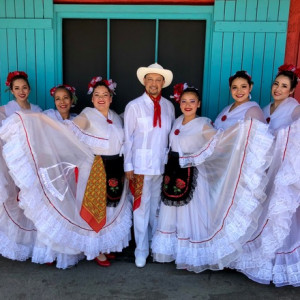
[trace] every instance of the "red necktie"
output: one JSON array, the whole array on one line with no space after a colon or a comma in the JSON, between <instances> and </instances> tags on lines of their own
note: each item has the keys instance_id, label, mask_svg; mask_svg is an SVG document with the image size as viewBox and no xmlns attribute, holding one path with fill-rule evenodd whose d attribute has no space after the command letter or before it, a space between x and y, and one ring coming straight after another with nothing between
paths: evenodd
<instances>
[{"instance_id":1,"label":"red necktie","mask_svg":"<svg viewBox=\"0 0 300 300\"><path fill-rule=\"evenodd\" d=\"M156 97L152 96L147 93L147 94L153 102L154 104L154 112L153 123L153 127L156 127L157 125L157 121L159 124L160 129L161 127L161 107L159 102L161 98L161 94L160 94Z\"/></svg>"}]
</instances>

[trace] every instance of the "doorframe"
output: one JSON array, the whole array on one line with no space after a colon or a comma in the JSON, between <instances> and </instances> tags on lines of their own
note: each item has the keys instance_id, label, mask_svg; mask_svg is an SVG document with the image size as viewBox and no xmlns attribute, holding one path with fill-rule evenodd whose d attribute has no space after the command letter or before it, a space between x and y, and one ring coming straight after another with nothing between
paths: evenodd
<instances>
[{"instance_id":1,"label":"doorframe","mask_svg":"<svg viewBox=\"0 0 300 300\"><path fill-rule=\"evenodd\" d=\"M168 5L69 5L54 4L55 44L55 59L56 63L55 72L56 82L62 82L63 78L63 19L102 19L111 20L115 19L126 20L155 20L157 29L159 20L191 20L206 21L204 60L202 99L202 114L207 116L208 110L208 98L210 71L210 62L212 45L213 19L214 6ZM107 43L108 51L109 49L109 37ZM109 76L109 66L107 66L107 73ZM109 63L109 50L107 60ZM158 39L156 34L156 44ZM157 44L155 50L157 54ZM110 30L109 25L107 30Z\"/></svg>"}]
</instances>

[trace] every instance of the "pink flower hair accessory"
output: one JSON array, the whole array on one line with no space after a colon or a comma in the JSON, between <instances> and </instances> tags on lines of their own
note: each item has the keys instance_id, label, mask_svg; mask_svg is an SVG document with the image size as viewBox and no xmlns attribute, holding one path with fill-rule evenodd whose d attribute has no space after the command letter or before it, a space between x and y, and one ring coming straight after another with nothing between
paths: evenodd
<instances>
[{"instance_id":1,"label":"pink flower hair accessory","mask_svg":"<svg viewBox=\"0 0 300 300\"><path fill-rule=\"evenodd\" d=\"M278 72L277 75L281 72L285 71L289 71L293 73L297 77L297 81L300 81L300 68L298 68L294 65L290 64L285 64L283 65L278 68Z\"/></svg>"},{"instance_id":2,"label":"pink flower hair accessory","mask_svg":"<svg viewBox=\"0 0 300 300\"><path fill-rule=\"evenodd\" d=\"M178 103L180 102L180 98L183 91L189 87L187 83L180 83L176 84L173 88L173 92L174 94L169 97L172 99L174 99L175 102Z\"/></svg>"},{"instance_id":3,"label":"pink flower hair accessory","mask_svg":"<svg viewBox=\"0 0 300 300\"><path fill-rule=\"evenodd\" d=\"M14 77L18 76L22 76L26 78L27 79L28 79L28 75L23 71L12 71L14 72L10 72L7 77L7 79L5 85L9 87Z\"/></svg>"},{"instance_id":4,"label":"pink flower hair accessory","mask_svg":"<svg viewBox=\"0 0 300 300\"><path fill-rule=\"evenodd\" d=\"M109 89L111 91L115 94L115 89L117 85L118 84L111 79L102 79L101 75L96 77L93 77L89 84L88 85L88 90L87 94L91 94L92 93L95 86L98 82L102 81Z\"/></svg>"}]
</instances>

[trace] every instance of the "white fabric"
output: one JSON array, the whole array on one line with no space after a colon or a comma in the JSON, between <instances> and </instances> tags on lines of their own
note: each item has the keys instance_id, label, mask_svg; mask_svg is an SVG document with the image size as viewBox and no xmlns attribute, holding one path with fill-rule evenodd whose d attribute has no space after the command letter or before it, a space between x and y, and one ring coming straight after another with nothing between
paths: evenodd
<instances>
[{"instance_id":1,"label":"white fabric","mask_svg":"<svg viewBox=\"0 0 300 300\"><path fill-rule=\"evenodd\" d=\"M174 106L170 101L162 97L160 101L161 111L161 129L159 126L153 127L154 103L145 92L142 96L128 103L125 110L124 119L125 138L124 151L124 172L134 170L134 174L153 175L159 175L163 173L168 151L168 137L174 118Z\"/></svg>"},{"instance_id":2,"label":"white fabric","mask_svg":"<svg viewBox=\"0 0 300 300\"><path fill-rule=\"evenodd\" d=\"M134 231L136 246L135 253L135 257L140 257L147 258L149 254L149 243L151 242L153 234L156 230L157 221L161 187L162 179L162 175L145 175L140 207L134 211L133 215L134 221Z\"/></svg>"},{"instance_id":3,"label":"white fabric","mask_svg":"<svg viewBox=\"0 0 300 300\"><path fill-rule=\"evenodd\" d=\"M65 122L73 131L79 139L90 147L95 155L114 155L122 153L122 148L124 141L124 136L123 123L121 118L113 110L109 110L108 114L108 118L113 124L108 123L106 118L97 109L93 108L85 108L72 122L66 121ZM82 120L85 124L85 128L81 129L76 123L82 123Z\"/></svg>"},{"instance_id":4,"label":"white fabric","mask_svg":"<svg viewBox=\"0 0 300 300\"><path fill-rule=\"evenodd\" d=\"M85 254L89 260L95 258L101 252L120 251L128 244L130 237L131 217L131 205L126 197L128 184L125 180L122 197L118 205L113 212L109 212L106 223L99 233L94 232L84 220L80 217L79 213L87 181L94 156L93 152L76 138L74 134L64 125L51 119L43 114L18 113L5 121L0 131L0 136L5 142L3 153L11 174L21 190L19 197L26 216L33 222L38 232L38 241L47 246L46 250L37 251L36 260L40 262L48 257L53 257L53 251L57 258L69 263L75 263ZM119 143L115 130L111 130L109 138ZM76 166L79 170L78 183L76 184L74 171ZM64 195L59 199L58 194ZM77 257L65 255L78 255ZM63 268L68 267L62 264Z\"/></svg>"},{"instance_id":5,"label":"white fabric","mask_svg":"<svg viewBox=\"0 0 300 300\"><path fill-rule=\"evenodd\" d=\"M293 117L293 113L297 107L300 107L300 106L299 102L295 99L291 97L289 97L284 100L276 109L271 115L270 113L271 103L267 105L267 106L263 108L263 112L266 119L270 118L270 120L269 124L271 130L277 131L278 129L288 127L294 121Z\"/></svg>"},{"instance_id":6,"label":"white fabric","mask_svg":"<svg viewBox=\"0 0 300 300\"><path fill-rule=\"evenodd\" d=\"M195 165L198 170L197 185L193 195L193 199L185 206L173 207L161 204L157 230L153 239L152 248L154 259L163 262L175 260L177 267L197 272L207 269L218 270L228 266L237 256L243 245L256 229L257 221L262 209L262 204L266 197L264 189L267 182L265 172L271 162L268 153L274 139L268 132L266 125L256 120L248 120L244 122L240 122L223 132L217 132L211 128L206 118L198 118L181 127L182 117L178 117L170 134L171 148L185 155L179 159L182 166ZM199 149L195 154L188 154L190 149ZM180 128L180 133L174 136L174 130Z\"/></svg>"},{"instance_id":7,"label":"white fabric","mask_svg":"<svg viewBox=\"0 0 300 300\"><path fill-rule=\"evenodd\" d=\"M30 104L30 109L22 109L19 105L16 100L10 100L5 106L4 104L5 113L6 117L8 117L12 115L14 113L18 111L20 111L27 112L25 111L32 112L42 112L42 109L38 106L31 103Z\"/></svg>"},{"instance_id":8,"label":"white fabric","mask_svg":"<svg viewBox=\"0 0 300 300\"><path fill-rule=\"evenodd\" d=\"M299 256L300 238L299 234L300 175L300 120L293 122L290 126L286 127L286 120L292 121L291 117L295 109L298 105L293 99L289 98L282 102L277 108L271 116L270 123L270 127L276 134L276 142L273 149L273 160L268 172L269 182L266 190L268 195L267 201L265 202L263 214L261 215L258 228L251 238L244 246L242 254L232 266L245 274L251 279L260 283L268 284L272 281L276 286L289 285L300 286L300 273ZM268 105L264 110L266 118L269 117L270 108Z\"/></svg>"},{"instance_id":9,"label":"white fabric","mask_svg":"<svg viewBox=\"0 0 300 300\"><path fill-rule=\"evenodd\" d=\"M230 110L233 104L230 105L224 108L217 117L214 123L214 127L217 129L226 129L234 125L239 121L246 120L244 119L254 118L263 121L262 119L263 115L262 116L261 110L259 106L256 102L252 101L248 101L238 106L231 111ZM224 121L223 122L222 117L226 116ZM247 114L250 110L251 114Z\"/></svg>"},{"instance_id":10,"label":"white fabric","mask_svg":"<svg viewBox=\"0 0 300 300\"><path fill-rule=\"evenodd\" d=\"M32 252L35 246L36 236L36 230L32 222L24 216L23 210L19 207L18 190L10 175L2 154L3 144L0 139L0 254L5 257L10 259L23 261L32 256ZM0 125L5 120L6 116L1 113L0 120Z\"/></svg>"},{"instance_id":11,"label":"white fabric","mask_svg":"<svg viewBox=\"0 0 300 300\"><path fill-rule=\"evenodd\" d=\"M57 121L62 122L64 121L58 110L54 109L49 109L42 112L52 119ZM69 119L69 120L73 120L77 115L73 113L71 113Z\"/></svg>"}]
</instances>

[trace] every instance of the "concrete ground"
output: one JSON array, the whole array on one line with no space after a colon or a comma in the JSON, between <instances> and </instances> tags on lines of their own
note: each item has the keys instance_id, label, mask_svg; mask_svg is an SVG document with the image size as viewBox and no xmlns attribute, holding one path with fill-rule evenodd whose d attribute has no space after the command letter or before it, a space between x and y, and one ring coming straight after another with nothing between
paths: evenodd
<instances>
[{"instance_id":1,"label":"concrete ground","mask_svg":"<svg viewBox=\"0 0 300 300\"><path fill-rule=\"evenodd\" d=\"M118 255L109 268L100 267L93 261L84 260L71 269L63 270L57 269L53 266L32 264L29 260L25 262L13 261L0 257L0 299L87 299L153 299L157 300L164 299L244 299L281 299L285 300L294 299L300 299L300 288L290 287L277 288L272 285L261 285L251 281L242 274L231 270L227 270L215 272L207 271L197 274L183 270L177 270L173 263L163 264L148 262L145 268L140 269L135 267L132 250L125 249L123 253Z\"/></svg>"}]
</instances>

